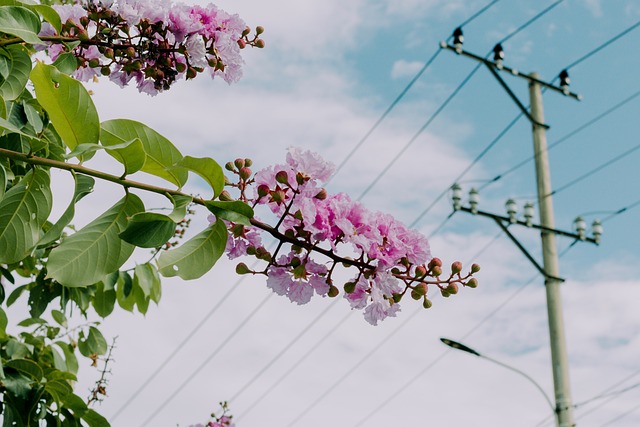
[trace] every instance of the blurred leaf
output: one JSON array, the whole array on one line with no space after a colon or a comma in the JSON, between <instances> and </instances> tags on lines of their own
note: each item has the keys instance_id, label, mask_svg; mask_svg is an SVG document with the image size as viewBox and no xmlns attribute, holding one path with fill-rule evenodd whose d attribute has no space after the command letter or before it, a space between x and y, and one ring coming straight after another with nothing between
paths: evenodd
<instances>
[{"instance_id":1,"label":"blurred leaf","mask_svg":"<svg viewBox=\"0 0 640 427\"><path fill-rule=\"evenodd\" d=\"M42 16L45 21L52 25L58 34L60 34L62 25L60 17L56 11L50 6L42 4L34 4L26 6L30 9L38 13Z\"/></svg>"},{"instance_id":2,"label":"blurred leaf","mask_svg":"<svg viewBox=\"0 0 640 427\"><path fill-rule=\"evenodd\" d=\"M25 7L15 6L0 6L0 27L4 33L14 35L31 44L46 44L39 39L37 35L40 31L40 26L41 22L39 16Z\"/></svg>"},{"instance_id":3,"label":"blurred leaf","mask_svg":"<svg viewBox=\"0 0 640 427\"><path fill-rule=\"evenodd\" d=\"M79 367L77 359L74 352L73 348L70 344L60 341L54 343L61 348L64 354L67 368L67 372L68 371L72 373L77 373Z\"/></svg>"},{"instance_id":4,"label":"blurred leaf","mask_svg":"<svg viewBox=\"0 0 640 427\"><path fill-rule=\"evenodd\" d=\"M106 290L104 283L101 282L96 285L96 291L92 300L92 304L97 314L103 318L104 318L111 314L115 306L116 298L116 292L114 288Z\"/></svg>"},{"instance_id":5,"label":"blurred leaf","mask_svg":"<svg viewBox=\"0 0 640 427\"><path fill-rule=\"evenodd\" d=\"M109 422L101 415L92 409L88 409L82 416L82 419L87 423L89 427L110 427Z\"/></svg>"},{"instance_id":6,"label":"blurred leaf","mask_svg":"<svg viewBox=\"0 0 640 427\"><path fill-rule=\"evenodd\" d=\"M11 368L29 377L35 381L38 382L43 378L44 374L41 367L35 362L27 359L15 359L4 362L4 369Z\"/></svg>"},{"instance_id":7,"label":"blurred leaf","mask_svg":"<svg viewBox=\"0 0 640 427\"><path fill-rule=\"evenodd\" d=\"M48 173L42 169L37 169L28 172L22 180L7 191L4 197L0 202L0 263L8 264L17 262L26 257L40 238L42 226L50 214L52 206L52 194L49 186L50 180Z\"/></svg>"},{"instance_id":8,"label":"blurred leaf","mask_svg":"<svg viewBox=\"0 0 640 427\"><path fill-rule=\"evenodd\" d=\"M53 397L55 401L59 402L74 390L72 388L67 381L61 380L54 380L52 381L47 381L44 386L46 391Z\"/></svg>"},{"instance_id":9,"label":"blurred leaf","mask_svg":"<svg viewBox=\"0 0 640 427\"><path fill-rule=\"evenodd\" d=\"M189 156L184 156L177 164L177 165L185 168L197 174L209 184L213 190L214 194L212 198L217 197L223 190L225 182L223 170L216 161L208 157L202 158L197 158Z\"/></svg>"},{"instance_id":10,"label":"blurred leaf","mask_svg":"<svg viewBox=\"0 0 640 427\"><path fill-rule=\"evenodd\" d=\"M66 226L73 220L75 213L75 204L84 197L92 192L94 187L95 181L92 177L74 173L73 175L75 182L75 190L71 202L65 211L55 224L48 230L38 243L38 247L46 247L60 238Z\"/></svg>"},{"instance_id":11,"label":"blurred leaf","mask_svg":"<svg viewBox=\"0 0 640 427\"><path fill-rule=\"evenodd\" d=\"M127 225L128 218L136 213L144 210L144 206L138 196L129 193L109 210L77 232L62 240L62 243L51 251L48 262L48 277L53 278L64 286L75 287L87 286L102 280L106 275L115 271L131 256L135 246L126 243L117 236Z\"/></svg>"},{"instance_id":12,"label":"blurred leaf","mask_svg":"<svg viewBox=\"0 0 640 427\"><path fill-rule=\"evenodd\" d=\"M98 114L89 94L82 83L62 73L53 66L37 63L31 73L31 79L33 83L37 99L48 114L51 121L64 143L71 149L82 143L97 143L99 139L100 129Z\"/></svg>"},{"instance_id":13,"label":"blurred leaf","mask_svg":"<svg viewBox=\"0 0 640 427\"><path fill-rule=\"evenodd\" d=\"M6 75L3 71L3 80L0 84L0 95L4 99L9 101L16 100L24 90L29 79L29 75L31 70L32 64L30 55L26 52L24 47L20 45L11 45L4 48L0 53L0 68L6 71Z\"/></svg>"},{"instance_id":14,"label":"blurred leaf","mask_svg":"<svg viewBox=\"0 0 640 427\"><path fill-rule=\"evenodd\" d=\"M69 327L68 326L68 321L66 315L62 312L58 310L53 310L52 309L51 314L54 320L60 325L65 328Z\"/></svg>"},{"instance_id":15,"label":"blurred leaf","mask_svg":"<svg viewBox=\"0 0 640 427\"><path fill-rule=\"evenodd\" d=\"M125 272L121 272L117 283L116 294L118 305L122 308L127 311L132 311L136 301L135 296L133 290L133 281L131 277Z\"/></svg>"},{"instance_id":16,"label":"blurred leaf","mask_svg":"<svg viewBox=\"0 0 640 427\"><path fill-rule=\"evenodd\" d=\"M170 217L162 214L150 212L142 212L134 215L130 219L125 230L119 234L120 238L129 243L142 248L155 248L164 245L170 238L174 236L177 225Z\"/></svg>"},{"instance_id":17,"label":"blurred leaf","mask_svg":"<svg viewBox=\"0 0 640 427\"><path fill-rule=\"evenodd\" d=\"M27 285L21 285L19 286L13 290L7 299L7 307L11 306L21 295L27 288Z\"/></svg>"},{"instance_id":18,"label":"blurred leaf","mask_svg":"<svg viewBox=\"0 0 640 427\"><path fill-rule=\"evenodd\" d=\"M251 225L250 220L254 215L253 209L245 203L241 201L205 201L205 205L209 211L213 213L217 218L226 220L245 225Z\"/></svg>"},{"instance_id":19,"label":"blurred leaf","mask_svg":"<svg viewBox=\"0 0 640 427\"><path fill-rule=\"evenodd\" d=\"M58 69L62 73L69 75L73 73L78 67L78 60L76 56L71 52L66 52L59 55L53 63L52 65Z\"/></svg>"},{"instance_id":20,"label":"blurred leaf","mask_svg":"<svg viewBox=\"0 0 640 427\"><path fill-rule=\"evenodd\" d=\"M7 316L5 312L1 307L0 309L0 339L4 339L6 336L6 327L8 323L8 321Z\"/></svg>"},{"instance_id":21,"label":"blurred leaf","mask_svg":"<svg viewBox=\"0 0 640 427\"><path fill-rule=\"evenodd\" d=\"M7 175L5 170L1 163L0 165L0 201L3 198L6 190L7 182Z\"/></svg>"},{"instance_id":22,"label":"blurred leaf","mask_svg":"<svg viewBox=\"0 0 640 427\"><path fill-rule=\"evenodd\" d=\"M89 357L94 354L101 355L105 354L108 348L106 341L103 336L101 332L95 327L91 326L88 333L85 339L85 335L83 331L80 332L79 337L78 344L78 348L81 354L86 357Z\"/></svg>"},{"instance_id":23,"label":"blurred leaf","mask_svg":"<svg viewBox=\"0 0 640 427\"><path fill-rule=\"evenodd\" d=\"M190 204L193 200L192 196L174 195L168 195L174 207L173 211L168 215L172 220L177 223L181 221L185 218Z\"/></svg>"},{"instance_id":24,"label":"blurred leaf","mask_svg":"<svg viewBox=\"0 0 640 427\"><path fill-rule=\"evenodd\" d=\"M138 138L142 143L145 155L144 166L139 170L160 177L180 187L186 183L188 176L188 171L184 168L173 166L181 160L182 156L176 147L167 139L154 130L143 124L135 121L123 119L116 119L103 122L101 126L102 131L100 137L102 144L108 147ZM117 160L121 161L118 157L114 156Z\"/></svg>"},{"instance_id":25,"label":"blurred leaf","mask_svg":"<svg viewBox=\"0 0 640 427\"><path fill-rule=\"evenodd\" d=\"M160 274L166 277L178 276L185 280L192 280L200 277L210 270L223 253L227 242L227 232L226 227L222 221L218 220L203 231L184 243L178 248L168 251L163 252L158 259L158 267Z\"/></svg>"}]
</instances>

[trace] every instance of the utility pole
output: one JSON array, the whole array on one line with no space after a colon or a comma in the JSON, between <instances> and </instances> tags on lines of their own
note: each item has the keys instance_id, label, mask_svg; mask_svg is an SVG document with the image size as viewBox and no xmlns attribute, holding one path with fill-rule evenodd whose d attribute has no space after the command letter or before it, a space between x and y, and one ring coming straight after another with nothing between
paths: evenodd
<instances>
[{"instance_id":1,"label":"utility pole","mask_svg":"<svg viewBox=\"0 0 640 427\"><path fill-rule=\"evenodd\" d=\"M586 224L582 218L577 217L575 223L576 234L555 229L546 130L549 126L545 124L542 100L542 87L575 99L580 100L580 96L568 90L569 77L566 69L559 74L560 81L559 85L542 81L537 73L522 73L515 69L503 66L504 52L500 43L493 48L493 60L473 54L462 49L464 39L461 28L457 28L452 35L453 43L441 42L441 47L484 64L531 123L532 127L540 224L535 226L531 221L533 206L529 204L525 205L525 221L521 221L516 218L516 203L512 199L507 202L508 217L477 210L478 194L475 188L471 190L469 199L470 209L461 205L461 187L457 184L452 185L452 195L454 211L461 210L474 214L492 218L534 265L544 277L545 282L555 398L555 415L557 427L574 427L573 408L570 391L569 368L566 346L560 287L563 280L559 275L559 265L556 238L557 234L588 242L599 244L603 226L598 219L592 225L593 238L586 238L585 233ZM507 228L514 223L541 230L543 264L541 267ZM524 106L498 73L504 72L529 81L530 109Z\"/></svg>"},{"instance_id":2,"label":"utility pole","mask_svg":"<svg viewBox=\"0 0 640 427\"><path fill-rule=\"evenodd\" d=\"M556 406L557 423L558 427L570 427L574 425L572 409L569 376L569 366L566 347L565 332L560 290L559 267L556 237L554 233L543 230L541 234L542 244L543 266L544 270L547 274L545 281L553 376ZM540 224L545 227L555 228L549 162L545 127L540 124L545 123L540 84L534 80L530 80L529 89L534 149ZM531 73L536 80L539 76L535 73Z\"/></svg>"}]
</instances>

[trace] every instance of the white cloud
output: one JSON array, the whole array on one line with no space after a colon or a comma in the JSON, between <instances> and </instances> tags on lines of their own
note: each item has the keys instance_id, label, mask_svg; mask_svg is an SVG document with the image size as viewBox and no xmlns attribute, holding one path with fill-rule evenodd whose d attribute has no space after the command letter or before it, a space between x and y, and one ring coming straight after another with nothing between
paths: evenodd
<instances>
[{"instance_id":1,"label":"white cloud","mask_svg":"<svg viewBox=\"0 0 640 427\"><path fill-rule=\"evenodd\" d=\"M413 61L399 60L394 62L391 71L391 78L394 79L409 77L413 77L424 65L424 63L419 61Z\"/></svg>"}]
</instances>

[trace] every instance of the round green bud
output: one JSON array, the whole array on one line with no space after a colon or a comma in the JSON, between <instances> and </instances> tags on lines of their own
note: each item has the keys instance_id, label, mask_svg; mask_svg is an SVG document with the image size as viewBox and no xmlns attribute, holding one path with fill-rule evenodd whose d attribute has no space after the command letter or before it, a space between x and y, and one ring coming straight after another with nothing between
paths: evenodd
<instances>
[{"instance_id":1,"label":"round green bud","mask_svg":"<svg viewBox=\"0 0 640 427\"><path fill-rule=\"evenodd\" d=\"M251 271L245 263L239 263L236 267L236 273L240 275L247 274L251 272Z\"/></svg>"},{"instance_id":2,"label":"round green bud","mask_svg":"<svg viewBox=\"0 0 640 427\"><path fill-rule=\"evenodd\" d=\"M356 282L347 282L344 286L344 291L348 294L350 294L354 292L356 288Z\"/></svg>"},{"instance_id":3,"label":"round green bud","mask_svg":"<svg viewBox=\"0 0 640 427\"><path fill-rule=\"evenodd\" d=\"M327 292L328 297L333 298L337 296L338 296L339 292L338 288L336 286L332 285L330 285L328 293Z\"/></svg>"},{"instance_id":4,"label":"round green bud","mask_svg":"<svg viewBox=\"0 0 640 427\"><path fill-rule=\"evenodd\" d=\"M434 258L429 262L428 267L430 269L432 269L437 266L437 267L441 267L442 265L442 261L438 258Z\"/></svg>"},{"instance_id":5,"label":"round green bud","mask_svg":"<svg viewBox=\"0 0 640 427\"><path fill-rule=\"evenodd\" d=\"M392 295L393 300L395 303L399 303L402 300L403 294L399 293L393 293L393 297Z\"/></svg>"},{"instance_id":6,"label":"round green bud","mask_svg":"<svg viewBox=\"0 0 640 427\"><path fill-rule=\"evenodd\" d=\"M286 171L280 171L276 173L275 178L276 182L283 184L287 184L288 182L288 175Z\"/></svg>"},{"instance_id":7,"label":"round green bud","mask_svg":"<svg viewBox=\"0 0 640 427\"><path fill-rule=\"evenodd\" d=\"M481 265L473 263L471 267L471 271L472 273L476 273L480 271L480 266Z\"/></svg>"},{"instance_id":8,"label":"round green bud","mask_svg":"<svg viewBox=\"0 0 640 427\"><path fill-rule=\"evenodd\" d=\"M231 162L227 162L225 165L225 169L229 171L234 171L235 169L234 164Z\"/></svg>"},{"instance_id":9,"label":"round green bud","mask_svg":"<svg viewBox=\"0 0 640 427\"><path fill-rule=\"evenodd\" d=\"M423 295L418 291L416 289L412 289L411 293L411 297L415 300L417 300L421 299Z\"/></svg>"},{"instance_id":10,"label":"round green bud","mask_svg":"<svg viewBox=\"0 0 640 427\"><path fill-rule=\"evenodd\" d=\"M450 283L447 288L448 293L454 295L458 293L458 285L455 283Z\"/></svg>"},{"instance_id":11,"label":"round green bud","mask_svg":"<svg viewBox=\"0 0 640 427\"><path fill-rule=\"evenodd\" d=\"M260 39L258 39L257 41L256 39L255 46L258 48L263 48L265 47L265 43L264 40Z\"/></svg>"},{"instance_id":12,"label":"round green bud","mask_svg":"<svg viewBox=\"0 0 640 427\"><path fill-rule=\"evenodd\" d=\"M432 307L432 303L430 299L424 298L423 303L423 308L428 309Z\"/></svg>"},{"instance_id":13,"label":"round green bud","mask_svg":"<svg viewBox=\"0 0 640 427\"><path fill-rule=\"evenodd\" d=\"M264 31L264 27L260 26L257 26L256 29L256 34L259 35L263 33Z\"/></svg>"},{"instance_id":14,"label":"round green bud","mask_svg":"<svg viewBox=\"0 0 640 427\"><path fill-rule=\"evenodd\" d=\"M478 286L478 282L476 278L472 278L464 285L467 287L471 288L475 288Z\"/></svg>"},{"instance_id":15,"label":"round green bud","mask_svg":"<svg viewBox=\"0 0 640 427\"><path fill-rule=\"evenodd\" d=\"M452 262L451 269L452 274L457 274L461 272L462 270L462 263L459 261L457 261L453 263Z\"/></svg>"},{"instance_id":16,"label":"round green bud","mask_svg":"<svg viewBox=\"0 0 640 427\"><path fill-rule=\"evenodd\" d=\"M245 163L244 159L238 158L234 161L234 166L235 164L236 168L240 169L244 167L245 167Z\"/></svg>"}]
</instances>

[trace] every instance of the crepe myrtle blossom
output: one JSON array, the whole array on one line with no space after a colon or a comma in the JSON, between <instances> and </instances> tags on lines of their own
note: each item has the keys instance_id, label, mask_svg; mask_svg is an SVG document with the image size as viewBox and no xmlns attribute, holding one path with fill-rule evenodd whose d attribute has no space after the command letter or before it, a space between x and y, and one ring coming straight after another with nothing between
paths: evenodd
<instances>
[{"instance_id":1,"label":"crepe myrtle blossom","mask_svg":"<svg viewBox=\"0 0 640 427\"><path fill-rule=\"evenodd\" d=\"M449 274L444 274L441 259L432 257L427 239L420 233L407 227L388 214L373 212L343 193L331 195L321 186L334 172L333 165L323 160L318 154L296 148L289 148L285 163L267 167L253 174L251 159L240 159L227 163L225 168L235 176L226 184L239 194L237 198L253 207L266 206L275 217L275 225L269 225L256 217L247 225L225 221L229 232L226 251L231 260L243 255L253 256L267 263L266 267L258 271L251 270L245 263L238 264L236 270L240 274L261 274L267 276L266 284L274 292L298 304L305 304L315 295L334 297L340 293L332 275L339 265L355 270L354 277L342 285L344 296L353 309L363 309L365 319L373 325L399 312L401 299L408 292L414 300L422 300L423 307L430 308L431 302L427 295L430 284L446 297L457 293L460 285L475 288L478 280L472 276L480 270L476 263L464 274L460 262L453 262ZM275 238L278 244L275 250L269 252L263 244L261 236L266 234ZM234 200L229 191L223 191L220 200ZM209 216L210 221L215 221L215 216Z\"/></svg>"},{"instance_id":2,"label":"crepe myrtle blossom","mask_svg":"<svg viewBox=\"0 0 640 427\"><path fill-rule=\"evenodd\" d=\"M236 427L232 420L233 416L228 414L229 410L227 402L221 402L220 405L223 411L222 415L218 416L214 413L211 414L211 420L204 424L200 423L193 425L188 426L190 427Z\"/></svg>"},{"instance_id":3,"label":"crepe myrtle blossom","mask_svg":"<svg viewBox=\"0 0 640 427\"><path fill-rule=\"evenodd\" d=\"M63 54L71 52L76 58L77 68L73 75L77 79L87 81L103 75L122 87L134 82L140 91L153 95L168 89L177 80L183 77L190 79L203 72L207 72L211 77L220 77L229 83L235 82L241 78L243 61L239 51L248 45L263 48L265 43L258 36L264 31L262 27L256 27L254 36L250 38L251 30L237 14L230 14L211 4L204 6L173 3L168 0L127 0L105 1L90 0L79 4L53 5L62 20L62 30L58 33L49 23L44 23L40 35L41 39L48 43L47 54L54 62Z\"/></svg>"}]
</instances>

